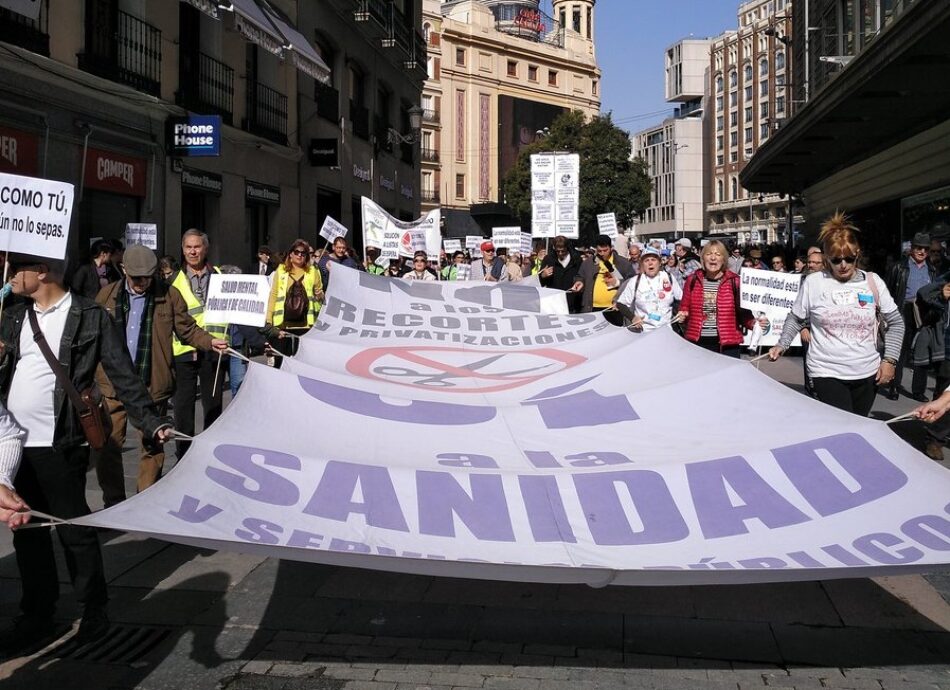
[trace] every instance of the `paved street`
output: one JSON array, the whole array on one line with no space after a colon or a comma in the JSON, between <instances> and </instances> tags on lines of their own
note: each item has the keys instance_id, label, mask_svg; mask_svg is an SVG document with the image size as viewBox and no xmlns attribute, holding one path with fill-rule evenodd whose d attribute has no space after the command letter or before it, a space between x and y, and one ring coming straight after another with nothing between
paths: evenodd
<instances>
[{"instance_id":1,"label":"paved street","mask_svg":"<svg viewBox=\"0 0 950 690\"><path fill-rule=\"evenodd\" d=\"M102 534L114 627L106 639L90 648L75 648L67 638L33 656L0 663L0 688L105 688L269 690L313 689L386 690L418 688L566 689L609 688L828 688L889 689L950 688L950 572L877 579L743 586L663 588L604 588L489 582L391 574L282 561L196 549L112 532ZM16 614L19 588L9 532L0 531L0 623ZM795 387L801 380L801 360L789 357L776 364L761 363L763 371ZM908 398L893 403L879 396L873 415L881 420L912 409ZM67 584L59 613L65 633L78 613ZM894 430L919 446L924 441L919 424L906 422ZM126 452L126 479L132 487L138 458ZM90 475L89 503L102 505L94 475Z\"/></svg>"}]
</instances>

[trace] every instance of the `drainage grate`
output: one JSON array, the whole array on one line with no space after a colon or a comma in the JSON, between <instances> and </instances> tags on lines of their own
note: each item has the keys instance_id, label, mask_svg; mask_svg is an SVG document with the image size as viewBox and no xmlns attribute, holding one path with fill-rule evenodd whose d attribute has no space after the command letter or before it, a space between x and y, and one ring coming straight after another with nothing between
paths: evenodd
<instances>
[{"instance_id":1,"label":"drainage grate","mask_svg":"<svg viewBox=\"0 0 950 690\"><path fill-rule=\"evenodd\" d=\"M92 663L123 665L136 665L170 636L172 629L142 626L113 625L104 637L84 645L77 644L71 639L49 651L43 656L47 659L67 659Z\"/></svg>"}]
</instances>

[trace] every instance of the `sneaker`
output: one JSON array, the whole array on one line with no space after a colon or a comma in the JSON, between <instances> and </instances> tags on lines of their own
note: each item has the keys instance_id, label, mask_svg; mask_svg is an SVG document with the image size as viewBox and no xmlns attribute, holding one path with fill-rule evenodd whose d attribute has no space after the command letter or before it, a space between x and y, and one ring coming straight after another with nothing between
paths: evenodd
<instances>
[{"instance_id":1,"label":"sneaker","mask_svg":"<svg viewBox=\"0 0 950 690\"><path fill-rule=\"evenodd\" d=\"M941 461L944 459L943 444L933 439L929 439L926 444L924 452L930 458L937 461Z\"/></svg>"},{"instance_id":2,"label":"sneaker","mask_svg":"<svg viewBox=\"0 0 950 690\"><path fill-rule=\"evenodd\" d=\"M99 639L107 633L110 627L110 622L107 614L104 608L98 607L86 610L82 618L77 632L72 641L78 645L84 645Z\"/></svg>"},{"instance_id":3,"label":"sneaker","mask_svg":"<svg viewBox=\"0 0 950 690\"><path fill-rule=\"evenodd\" d=\"M0 632L0 655L7 657L18 655L40 649L57 637L56 627L52 617L24 614L14 619L12 625Z\"/></svg>"}]
</instances>

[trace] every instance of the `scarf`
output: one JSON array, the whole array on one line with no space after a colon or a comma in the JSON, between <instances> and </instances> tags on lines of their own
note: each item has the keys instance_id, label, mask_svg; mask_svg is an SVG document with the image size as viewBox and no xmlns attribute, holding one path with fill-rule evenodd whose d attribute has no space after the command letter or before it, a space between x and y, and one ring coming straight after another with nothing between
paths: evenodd
<instances>
[{"instance_id":1,"label":"scarf","mask_svg":"<svg viewBox=\"0 0 950 690\"><path fill-rule=\"evenodd\" d=\"M154 313L154 296L151 288L146 292L141 324L136 351L135 368L144 384L149 388L151 381L152 330ZM127 319L130 308L129 296L124 283L120 288L116 300L115 319L124 334L127 324Z\"/></svg>"}]
</instances>

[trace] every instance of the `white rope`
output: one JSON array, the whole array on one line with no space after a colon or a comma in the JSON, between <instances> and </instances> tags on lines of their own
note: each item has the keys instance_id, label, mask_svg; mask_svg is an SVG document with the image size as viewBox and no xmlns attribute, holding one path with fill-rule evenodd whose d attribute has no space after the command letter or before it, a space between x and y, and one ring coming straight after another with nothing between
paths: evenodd
<instances>
[{"instance_id":1,"label":"white rope","mask_svg":"<svg viewBox=\"0 0 950 690\"><path fill-rule=\"evenodd\" d=\"M884 422L887 426L895 423L909 420L917 418L913 411L908 413L898 416Z\"/></svg>"},{"instance_id":2,"label":"white rope","mask_svg":"<svg viewBox=\"0 0 950 690\"><path fill-rule=\"evenodd\" d=\"M252 360L241 353L240 353L232 348L228 347L224 352L251 364Z\"/></svg>"},{"instance_id":3,"label":"white rope","mask_svg":"<svg viewBox=\"0 0 950 690\"><path fill-rule=\"evenodd\" d=\"M219 377L224 354L224 351L219 350L217 355L219 355L216 367L215 376L212 389L212 397L217 395Z\"/></svg>"},{"instance_id":4,"label":"white rope","mask_svg":"<svg viewBox=\"0 0 950 690\"><path fill-rule=\"evenodd\" d=\"M750 363L754 363L766 358L770 355L767 351L766 353L759 355L748 360Z\"/></svg>"}]
</instances>

